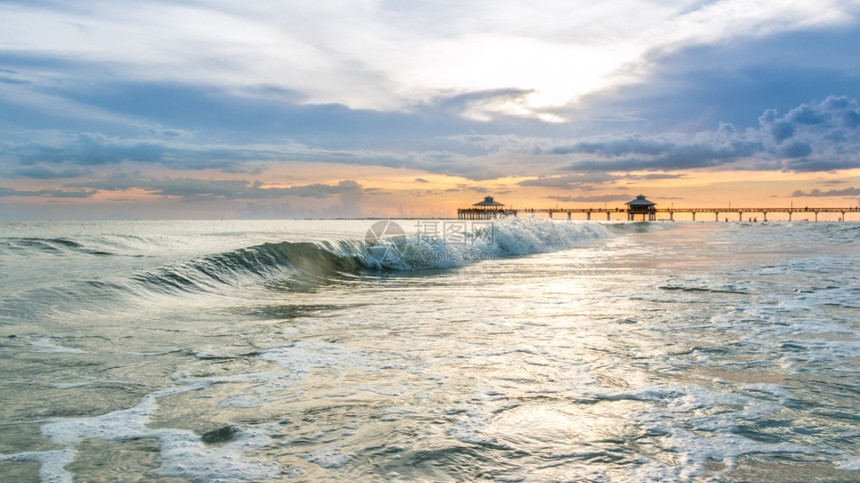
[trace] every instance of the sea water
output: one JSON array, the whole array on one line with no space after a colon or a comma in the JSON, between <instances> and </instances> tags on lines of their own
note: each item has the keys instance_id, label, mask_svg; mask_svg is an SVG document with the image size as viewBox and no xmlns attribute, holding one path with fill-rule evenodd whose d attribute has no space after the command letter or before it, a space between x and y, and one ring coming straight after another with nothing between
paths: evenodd
<instances>
[{"instance_id":1,"label":"sea water","mask_svg":"<svg viewBox=\"0 0 860 483\"><path fill-rule=\"evenodd\" d=\"M509 219L492 221L408 220L137 222L18 222L0 224L0 477L2 481L571 481L860 481L860 242L860 225L851 223L610 223Z\"/></svg>"}]
</instances>

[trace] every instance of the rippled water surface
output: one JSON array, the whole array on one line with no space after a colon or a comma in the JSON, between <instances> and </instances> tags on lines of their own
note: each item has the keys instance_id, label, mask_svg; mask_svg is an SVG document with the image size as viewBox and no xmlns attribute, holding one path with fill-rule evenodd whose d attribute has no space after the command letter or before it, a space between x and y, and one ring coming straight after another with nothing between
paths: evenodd
<instances>
[{"instance_id":1,"label":"rippled water surface","mask_svg":"<svg viewBox=\"0 0 860 483\"><path fill-rule=\"evenodd\" d=\"M860 481L860 324L859 225L851 223L756 223L601 224L522 219L466 224L464 237L434 238L461 231L441 222L397 221L406 234L399 236L372 221L0 223L0 481L447 481Z\"/></svg>"}]
</instances>

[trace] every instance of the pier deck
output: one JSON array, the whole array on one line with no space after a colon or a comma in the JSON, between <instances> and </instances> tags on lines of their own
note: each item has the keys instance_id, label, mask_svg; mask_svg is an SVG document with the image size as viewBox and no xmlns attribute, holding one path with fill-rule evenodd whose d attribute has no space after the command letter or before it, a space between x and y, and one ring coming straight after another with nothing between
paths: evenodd
<instances>
[{"instance_id":1,"label":"pier deck","mask_svg":"<svg viewBox=\"0 0 860 483\"><path fill-rule=\"evenodd\" d=\"M741 208L737 207L709 208L655 208L654 212L668 214L668 221L675 221L675 214L683 213L692 215L692 220L696 222L696 215L702 213L714 214L714 221L720 221L722 215L727 220L729 215L737 215L737 221L743 221L745 214L762 215L762 221L767 221L768 214L788 214L788 219L792 222L792 216L797 213L806 214L813 214L816 222L820 213L840 213L843 222L847 213L860 213L860 207L850 207L833 208L825 207L798 207L781 208L777 207L761 208ZM516 217L520 214L547 214L550 219L557 215L566 215L567 219L571 220L573 214L584 214L587 220L591 220L593 215L606 215L606 220L610 220L613 214L630 214L628 208L614 207L616 208L541 208L507 209L467 208L457 209L458 219L487 219L509 217Z\"/></svg>"}]
</instances>

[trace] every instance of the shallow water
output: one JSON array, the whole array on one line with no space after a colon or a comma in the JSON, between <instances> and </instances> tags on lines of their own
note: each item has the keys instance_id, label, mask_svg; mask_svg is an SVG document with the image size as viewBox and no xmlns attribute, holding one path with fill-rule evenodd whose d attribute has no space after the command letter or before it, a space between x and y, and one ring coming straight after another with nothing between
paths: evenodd
<instances>
[{"instance_id":1,"label":"shallow water","mask_svg":"<svg viewBox=\"0 0 860 483\"><path fill-rule=\"evenodd\" d=\"M497 480L502 481L855 481L860 479L860 378L858 372L860 225L849 223L689 224L614 224L513 220L481 225L469 221L464 238L443 221L399 221L406 235L388 238L372 221L7 223L0 225L0 358L0 477L5 481Z\"/></svg>"}]
</instances>

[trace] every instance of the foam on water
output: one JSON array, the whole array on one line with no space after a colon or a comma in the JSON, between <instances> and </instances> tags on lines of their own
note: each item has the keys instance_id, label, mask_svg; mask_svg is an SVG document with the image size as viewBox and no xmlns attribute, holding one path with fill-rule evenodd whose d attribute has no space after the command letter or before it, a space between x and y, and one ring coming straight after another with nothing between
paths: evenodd
<instances>
[{"instance_id":1,"label":"foam on water","mask_svg":"<svg viewBox=\"0 0 860 483\"><path fill-rule=\"evenodd\" d=\"M33 346L37 347L36 352L48 353L82 354L86 352L79 349L64 347L56 345L52 342L53 337L44 337L32 342Z\"/></svg>"},{"instance_id":2,"label":"foam on water","mask_svg":"<svg viewBox=\"0 0 860 483\"><path fill-rule=\"evenodd\" d=\"M281 474L281 466L275 463L244 456L250 452L268 446L271 442L270 435L278 430L277 424L245 425L231 428L230 442L220 446L206 444L201 436L191 431L178 429L152 429L147 426L150 416L158 408L158 399L203 387L205 381L186 386L171 388L146 395L137 406L88 418L53 418L44 422L41 427L42 433L58 445L67 447L63 450L27 453L26 457L15 455L0 456L0 458L38 461L42 462L41 476L43 481L72 481L73 476L65 467L75 455L77 446L85 439L96 439L106 441L125 441L149 438L157 440L160 448L160 467L152 472L160 475L187 478L198 481L240 482L274 478Z\"/></svg>"},{"instance_id":3,"label":"foam on water","mask_svg":"<svg viewBox=\"0 0 860 483\"><path fill-rule=\"evenodd\" d=\"M647 388L624 396L651 403L651 409L634 413L630 417L660 436L661 446L667 451L677 454L679 466L675 467L664 465L647 465L639 467L631 476L636 480L686 481L701 475L709 460L724 461L730 470L739 456L763 452L770 453L798 453L815 454L815 449L791 443L758 442L738 434L737 426L745 421L753 421L764 418L779 411L780 405L764 403L757 399L734 394L727 394L696 386Z\"/></svg>"},{"instance_id":4,"label":"foam on water","mask_svg":"<svg viewBox=\"0 0 860 483\"><path fill-rule=\"evenodd\" d=\"M340 468L348 463L353 457L352 453L344 452L341 448L329 446L320 449L312 453L303 456L304 459L323 468L330 469Z\"/></svg>"},{"instance_id":5,"label":"foam on water","mask_svg":"<svg viewBox=\"0 0 860 483\"><path fill-rule=\"evenodd\" d=\"M6 455L0 454L0 461L32 461L40 463L39 477L41 481L52 483L70 483L74 481L74 474L64 468L72 463L78 451L71 449L64 449L62 450L35 451Z\"/></svg>"},{"instance_id":6,"label":"foam on water","mask_svg":"<svg viewBox=\"0 0 860 483\"><path fill-rule=\"evenodd\" d=\"M487 222L472 226L472 231L464 233L462 242L456 243L445 242L441 237L404 236L376 239L368 245L366 255L359 257L362 265L369 268L407 271L458 267L486 260L530 255L568 249L585 245L595 240L612 236L613 230L602 224L588 223L555 222L550 220L522 219L514 218ZM625 231L622 227L635 225L615 225L615 231Z\"/></svg>"}]
</instances>

